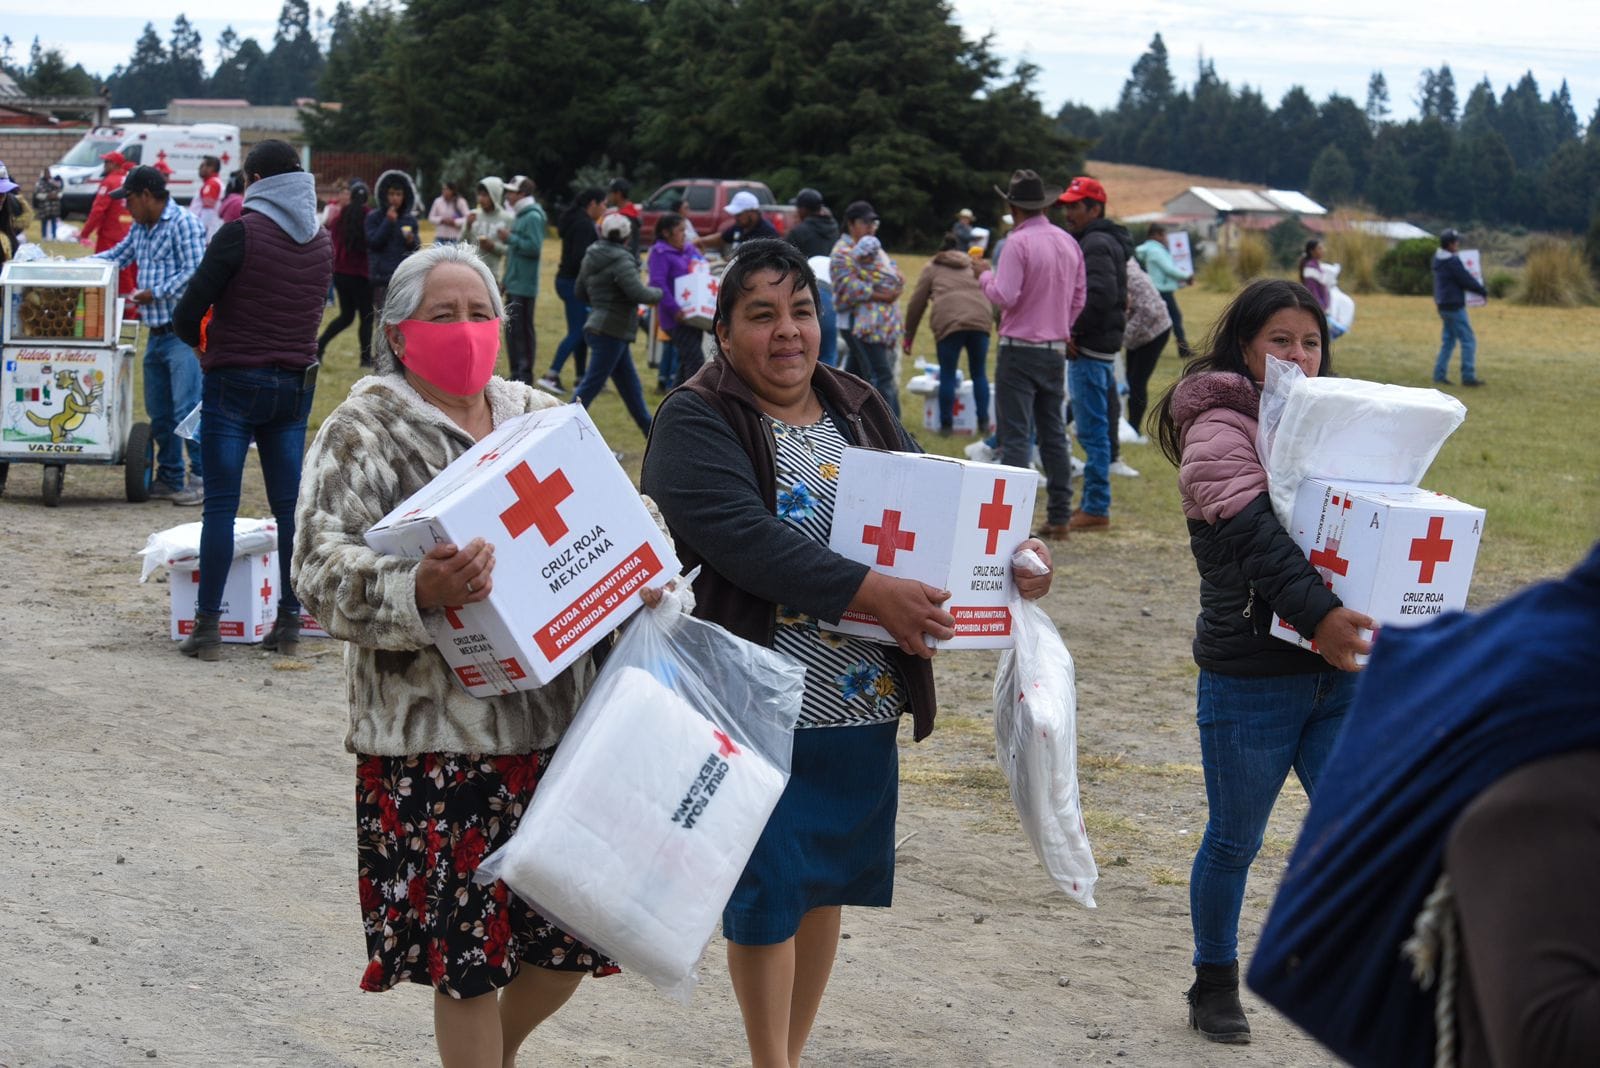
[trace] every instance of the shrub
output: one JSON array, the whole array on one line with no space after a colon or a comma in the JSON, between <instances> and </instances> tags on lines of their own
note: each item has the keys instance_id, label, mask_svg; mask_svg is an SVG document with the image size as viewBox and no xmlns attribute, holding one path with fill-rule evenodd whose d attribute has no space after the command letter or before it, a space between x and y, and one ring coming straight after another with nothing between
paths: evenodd
<instances>
[{"instance_id":1,"label":"shrub","mask_svg":"<svg viewBox=\"0 0 1600 1068\"><path fill-rule=\"evenodd\" d=\"M1335 216L1336 229L1330 230L1325 239L1324 261L1341 264L1340 289L1350 293L1372 293L1378 290L1377 265L1388 249L1388 241L1380 235L1349 227L1349 219Z\"/></svg>"},{"instance_id":2,"label":"shrub","mask_svg":"<svg viewBox=\"0 0 1600 1068\"><path fill-rule=\"evenodd\" d=\"M1518 279L1514 273L1504 270L1497 270L1490 274L1486 280L1486 286L1492 299L1505 299L1516 286Z\"/></svg>"},{"instance_id":3,"label":"shrub","mask_svg":"<svg viewBox=\"0 0 1600 1068\"><path fill-rule=\"evenodd\" d=\"M1429 295L1433 290L1431 263L1439 246L1437 240L1430 238L1417 238L1401 241L1384 253L1377 265L1377 280L1384 290L1399 295Z\"/></svg>"},{"instance_id":4,"label":"shrub","mask_svg":"<svg viewBox=\"0 0 1600 1068\"><path fill-rule=\"evenodd\" d=\"M1258 233L1248 232L1240 235L1232 252L1232 265L1235 273L1239 279L1247 281L1262 276L1269 266L1271 259L1271 249L1266 239Z\"/></svg>"},{"instance_id":5,"label":"shrub","mask_svg":"<svg viewBox=\"0 0 1600 1068\"><path fill-rule=\"evenodd\" d=\"M1304 251L1305 242L1312 236L1296 216L1287 216L1267 232L1267 239L1270 246L1274 264L1281 268L1293 268Z\"/></svg>"},{"instance_id":6,"label":"shrub","mask_svg":"<svg viewBox=\"0 0 1600 1068\"><path fill-rule=\"evenodd\" d=\"M1595 284L1582 254L1575 243L1554 239L1541 239L1530 245L1522 279L1522 286L1514 299L1519 303L1528 305L1569 307L1594 303L1596 299Z\"/></svg>"},{"instance_id":7,"label":"shrub","mask_svg":"<svg viewBox=\"0 0 1600 1068\"><path fill-rule=\"evenodd\" d=\"M1227 259L1221 255L1208 258L1196 268L1196 284L1208 291L1220 293L1230 293L1237 287L1237 281Z\"/></svg>"}]
</instances>

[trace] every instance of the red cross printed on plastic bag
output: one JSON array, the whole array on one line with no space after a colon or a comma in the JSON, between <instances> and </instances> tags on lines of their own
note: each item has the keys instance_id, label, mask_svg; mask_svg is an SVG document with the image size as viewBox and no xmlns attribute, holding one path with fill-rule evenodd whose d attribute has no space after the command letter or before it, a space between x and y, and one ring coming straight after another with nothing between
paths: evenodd
<instances>
[{"instance_id":1,"label":"red cross printed on plastic bag","mask_svg":"<svg viewBox=\"0 0 1600 1068\"><path fill-rule=\"evenodd\" d=\"M862 539L864 544L877 545L876 564L892 567L897 550L910 551L914 549L916 536L914 532L900 530L901 512L885 509L880 526L864 525Z\"/></svg>"},{"instance_id":2,"label":"red cross printed on plastic bag","mask_svg":"<svg viewBox=\"0 0 1600 1068\"><path fill-rule=\"evenodd\" d=\"M1000 534L1010 527L1014 506L1004 503L1005 480L997 478L994 483L992 500L981 505L979 511L978 528L987 532L985 555L996 554Z\"/></svg>"},{"instance_id":3,"label":"red cross printed on plastic bag","mask_svg":"<svg viewBox=\"0 0 1600 1068\"><path fill-rule=\"evenodd\" d=\"M558 511L558 506L574 493L566 474L559 469L543 480L538 479L532 472L527 462L523 461L505 476L508 482L517 494L518 500L499 516L513 540L535 525L547 544L552 545L568 533L569 527Z\"/></svg>"},{"instance_id":4,"label":"red cross printed on plastic bag","mask_svg":"<svg viewBox=\"0 0 1600 1068\"><path fill-rule=\"evenodd\" d=\"M1444 520L1442 516L1429 517L1426 537L1412 540L1409 560L1420 564L1418 583L1430 584L1434 581L1436 566L1450 561L1454 540L1442 538Z\"/></svg>"},{"instance_id":5,"label":"red cross printed on plastic bag","mask_svg":"<svg viewBox=\"0 0 1600 1068\"><path fill-rule=\"evenodd\" d=\"M718 728L713 732L719 747L719 755L725 757L739 754L740 750L727 734Z\"/></svg>"}]
</instances>

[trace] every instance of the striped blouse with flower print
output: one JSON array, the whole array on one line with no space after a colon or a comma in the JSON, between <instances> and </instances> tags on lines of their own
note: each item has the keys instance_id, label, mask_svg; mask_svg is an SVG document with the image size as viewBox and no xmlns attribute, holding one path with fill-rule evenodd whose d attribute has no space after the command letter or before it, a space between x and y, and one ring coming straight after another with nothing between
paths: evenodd
<instances>
[{"instance_id":1,"label":"striped blouse with flower print","mask_svg":"<svg viewBox=\"0 0 1600 1068\"><path fill-rule=\"evenodd\" d=\"M893 721L906 707L905 687L883 644L822 630L815 619L779 604L773 648L799 660L808 669L798 727L852 726ZM777 516L820 544L829 543L839 467L847 442L827 414L812 426L798 427L767 418L776 443Z\"/></svg>"}]
</instances>

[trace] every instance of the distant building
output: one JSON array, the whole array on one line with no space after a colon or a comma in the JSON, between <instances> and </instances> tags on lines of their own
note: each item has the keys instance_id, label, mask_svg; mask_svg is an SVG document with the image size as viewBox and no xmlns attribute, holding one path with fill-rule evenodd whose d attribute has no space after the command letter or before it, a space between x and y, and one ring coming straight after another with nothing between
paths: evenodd
<instances>
[{"instance_id":1,"label":"distant building","mask_svg":"<svg viewBox=\"0 0 1600 1068\"><path fill-rule=\"evenodd\" d=\"M302 137L299 101L295 105L277 106L251 105L248 100L223 98L212 99L194 98L180 98L169 101L162 122L184 125L209 122L223 123L239 126L243 141L250 143L269 138L278 138L298 144Z\"/></svg>"},{"instance_id":2,"label":"distant building","mask_svg":"<svg viewBox=\"0 0 1600 1068\"><path fill-rule=\"evenodd\" d=\"M1208 246L1225 251L1234 247L1243 231L1267 231L1287 218L1295 217L1309 229L1320 231L1323 227L1317 225L1329 214L1327 209L1299 191L1243 188L1228 188L1192 186L1164 204L1163 221L1186 228Z\"/></svg>"}]
</instances>

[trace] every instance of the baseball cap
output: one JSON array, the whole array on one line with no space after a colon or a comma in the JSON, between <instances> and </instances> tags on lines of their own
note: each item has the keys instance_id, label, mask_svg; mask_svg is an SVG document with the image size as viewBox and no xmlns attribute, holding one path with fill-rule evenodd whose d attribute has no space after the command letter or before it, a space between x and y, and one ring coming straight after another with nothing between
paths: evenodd
<instances>
[{"instance_id":1,"label":"baseball cap","mask_svg":"<svg viewBox=\"0 0 1600 1068\"><path fill-rule=\"evenodd\" d=\"M727 202L726 211L730 214L735 215L748 211L756 211L760 209L760 202L754 194L747 190L740 190Z\"/></svg>"},{"instance_id":2,"label":"baseball cap","mask_svg":"<svg viewBox=\"0 0 1600 1068\"><path fill-rule=\"evenodd\" d=\"M1460 240L1460 232L1453 228L1447 228L1439 235L1439 241L1441 245L1451 244Z\"/></svg>"},{"instance_id":3,"label":"baseball cap","mask_svg":"<svg viewBox=\"0 0 1600 1068\"><path fill-rule=\"evenodd\" d=\"M4 163L0 161L0 194L9 193L19 188L18 184L10 180L8 169Z\"/></svg>"},{"instance_id":4,"label":"baseball cap","mask_svg":"<svg viewBox=\"0 0 1600 1068\"><path fill-rule=\"evenodd\" d=\"M846 209L844 218L848 221L862 220L877 221L879 217L870 203L864 200L858 200L850 204Z\"/></svg>"},{"instance_id":5,"label":"baseball cap","mask_svg":"<svg viewBox=\"0 0 1600 1068\"><path fill-rule=\"evenodd\" d=\"M963 208L957 213L959 217L969 219L975 218L974 212L969 208Z\"/></svg>"},{"instance_id":6,"label":"baseball cap","mask_svg":"<svg viewBox=\"0 0 1600 1068\"><path fill-rule=\"evenodd\" d=\"M631 233L632 223L627 217L619 212L609 212L602 217L599 224L599 232L604 237L626 237Z\"/></svg>"},{"instance_id":7,"label":"baseball cap","mask_svg":"<svg viewBox=\"0 0 1600 1068\"><path fill-rule=\"evenodd\" d=\"M166 190L166 178L156 167L141 165L130 172L120 187L108 195L115 199L125 199L133 193L145 193L164 194Z\"/></svg>"},{"instance_id":8,"label":"baseball cap","mask_svg":"<svg viewBox=\"0 0 1600 1068\"><path fill-rule=\"evenodd\" d=\"M824 198L820 192L811 188L804 188L798 192L791 202L795 207L810 210L815 210L822 207L824 203Z\"/></svg>"},{"instance_id":9,"label":"baseball cap","mask_svg":"<svg viewBox=\"0 0 1600 1068\"><path fill-rule=\"evenodd\" d=\"M1087 199L1094 200L1104 204L1108 198L1103 185L1099 181L1088 177L1080 176L1074 178L1059 198L1059 203L1071 203Z\"/></svg>"},{"instance_id":10,"label":"baseball cap","mask_svg":"<svg viewBox=\"0 0 1600 1068\"><path fill-rule=\"evenodd\" d=\"M119 151L113 150L102 155L100 160L110 163L113 167L120 168L126 164L126 158Z\"/></svg>"}]
</instances>

